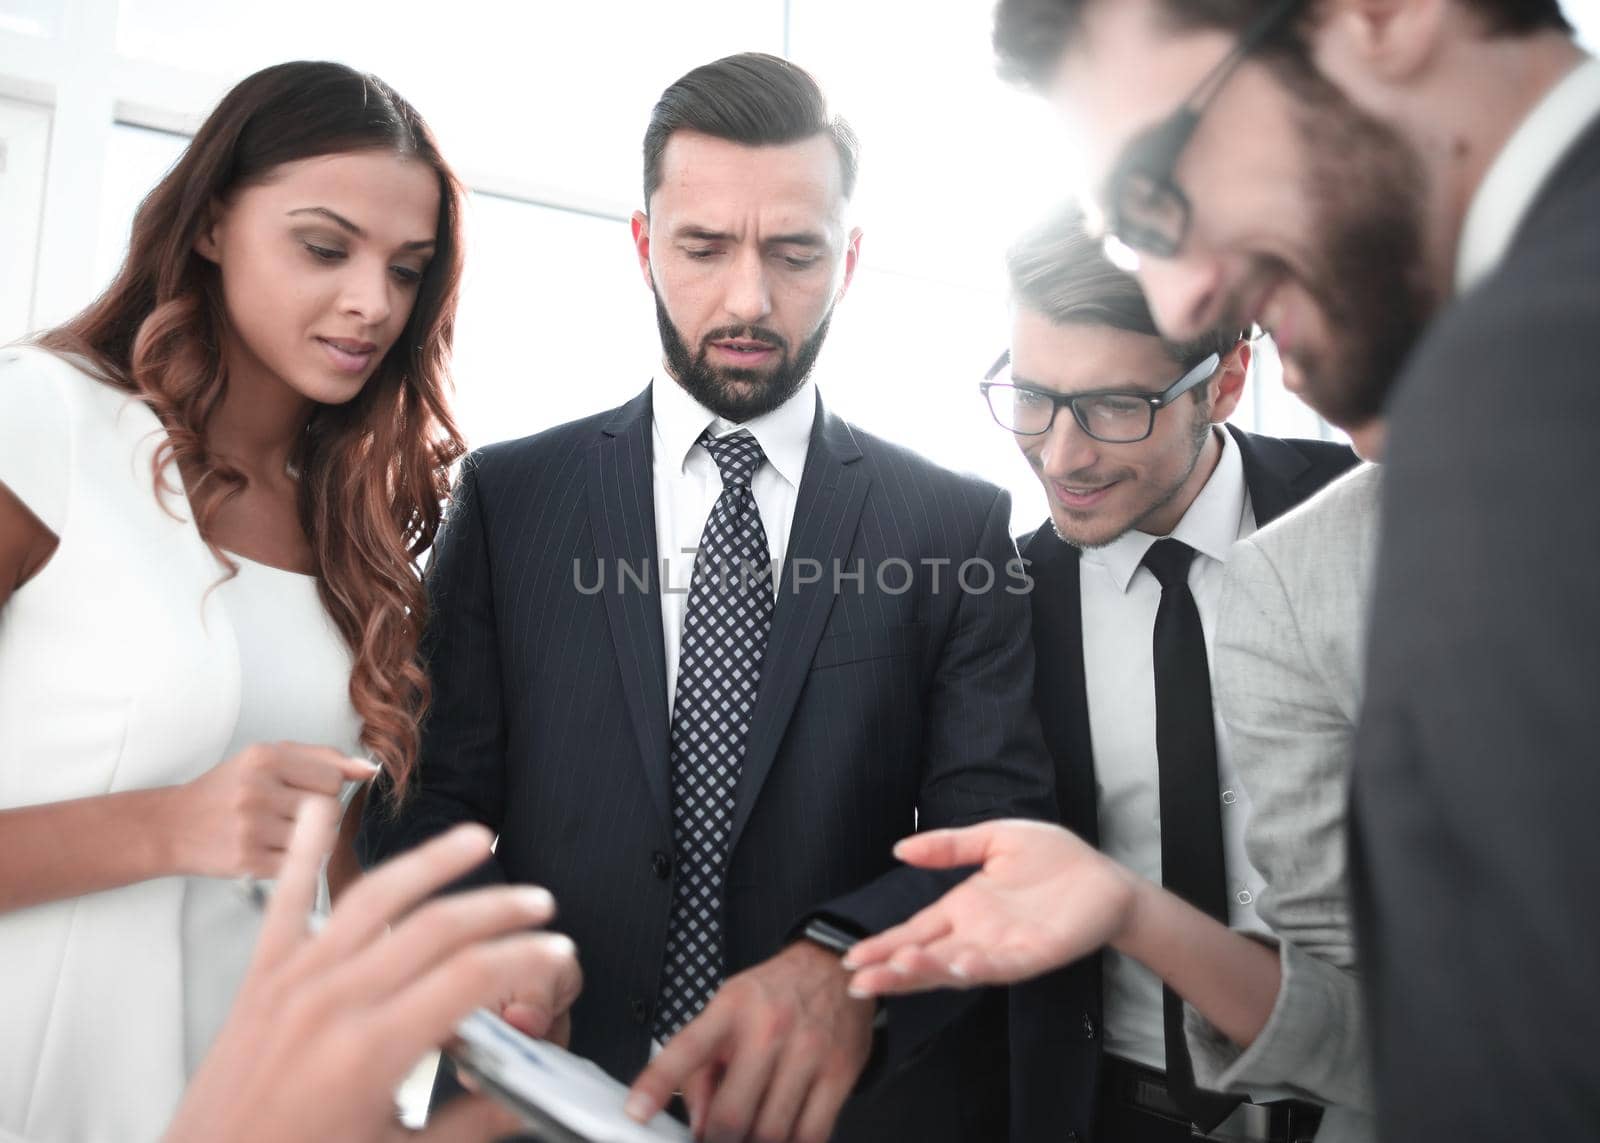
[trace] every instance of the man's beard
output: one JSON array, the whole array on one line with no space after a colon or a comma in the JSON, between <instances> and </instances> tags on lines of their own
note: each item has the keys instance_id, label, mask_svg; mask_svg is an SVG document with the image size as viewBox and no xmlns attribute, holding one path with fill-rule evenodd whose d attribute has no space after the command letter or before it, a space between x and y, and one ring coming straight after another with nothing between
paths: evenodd
<instances>
[{"instance_id":1,"label":"man's beard","mask_svg":"<svg viewBox=\"0 0 1600 1143\"><path fill-rule=\"evenodd\" d=\"M657 292L655 296L656 317L667 364L673 377L699 404L732 423L743 423L776 409L794 395L809 377L830 327L832 308L791 357L787 340L775 331L758 324L715 328L702 337L699 349L693 358ZM742 338L763 341L778 350L781 358L770 371L714 366L708 362L708 348L712 340Z\"/></svg>"},{"instance_id":2,"label":"man's beard","mask_svg":"<svg viewBox=\"0 0 1600 1143\"><path fill-rule=\"evenodd\" d=\"M1331 423L1351 429L1380 416L1407 357L1433 315L1438 300L1428 282L1422 214L1427 180L1415 150L1389 127L1357 108L1331 87L1313 92L1298 116L1311 163L1306 190L1314 215L1314 232L1321 238L1318 280L1308 284L1326 320L1334 344L1321 354L1293 355L1303 377L1301 397Z\"/></svg>"},{"instance_id":3,"label":"man's beard","mask_svg":"<svg viewBox=\"0 0 1600 1143\"><path fill-rule=\"evenodd\" d=\"M1111 528L1096 533L1081 529L1070 535L1061 528L1052 510L1051 526L1058 538L1082 551L1088 551L1106 547L1130 532L1138 529L1173 501L1183 489L1198 465L1212 430L1210 415L1212 404L1209 400L1192 402L1185 399L1182 405L1174 405L1173 410L1188 406L1191 419L1186 431L1185 446L1189 456L1180 473L1163 487L1155 489L1153 496L1132 515ZM1070 473L1062 480L1071 484L1078 474Z\"/></svg>"}]
</instances>

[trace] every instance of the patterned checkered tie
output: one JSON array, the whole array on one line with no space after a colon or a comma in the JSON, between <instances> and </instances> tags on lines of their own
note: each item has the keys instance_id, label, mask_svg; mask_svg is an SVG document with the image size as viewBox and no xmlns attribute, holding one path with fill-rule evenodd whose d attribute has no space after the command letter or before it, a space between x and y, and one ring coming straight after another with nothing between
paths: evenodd
<instances>
[{"instance_id":1,"label":"patterned checkered tie","mask_svg":"<svg viewBox=\"0 0 1600 1143\"><path fill-rule=\"evenodd\" d=\"M674 833L676 866L661 993L654 1020L654 1035L663 1042L698 1013L719 987L723 972L722 906L735 791L742 764L774 607L768 542L751 489L752 477L765 458L759 443L746 433L719 439L706 432L697 442L711 454L721 473L724 487L705 524L687 602L671 731Z\"/></svg>"}]
</instances>

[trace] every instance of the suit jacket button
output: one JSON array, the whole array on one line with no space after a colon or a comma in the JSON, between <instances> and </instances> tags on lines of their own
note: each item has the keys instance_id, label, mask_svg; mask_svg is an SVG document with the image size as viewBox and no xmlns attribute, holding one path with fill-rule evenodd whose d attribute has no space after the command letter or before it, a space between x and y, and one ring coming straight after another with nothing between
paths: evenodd
<instances>
[{"instance_id":1,"label":"suit jacket button","mask_svg":"<svg viewBox=\"0 0 1600 1143\"><path fill-rule=\"evenodd\" d=\"M1089 1014L1085 1012L1082 1017L1082 1024L1085 1040L1094 1040L1096 1033L1095 1025Z\"/></svg>"},{"instance_id":2,"label":"suit jacket button","mask_svg":"<svg viewBox=\"0 0 1600 1143\"><path fill-rule=\"evenodd\" d=\"M671 871L671 862L665 853L658 850L653 853L651 859L651 870L656 877L661 880L667 880Z\"/></svg>"},{"instance_id":3,"label":"suit jacket button","mask_svg":"<svg viewBox=\"0 0 1600 1143\"><path fill-rule=\"evenodd\" d=\"M1064 1138L1064 1143L1080 1143L1080 1136L1076 1131L1068 1130Z\"/></svg>"},{"instance_id":4,"label":"suit jacket button","mask_svg":"<svg viewBox=\"0 0 1600 1143\"><path fill-rule=\"evenodd\" d=\"M632 1015L636 1023L643 1025L648 1022L650 1014L650 1007L643 999L633 998L630 1003Z\"/></svg>"}]
</instances>

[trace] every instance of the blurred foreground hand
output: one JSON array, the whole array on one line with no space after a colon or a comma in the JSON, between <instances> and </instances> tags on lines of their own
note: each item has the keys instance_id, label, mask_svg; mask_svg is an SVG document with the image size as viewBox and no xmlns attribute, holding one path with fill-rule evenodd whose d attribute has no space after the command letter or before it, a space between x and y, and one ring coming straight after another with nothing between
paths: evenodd
<instances>
[{"instance_id":1,"label":"blurred foreground hand","mask_svg":"<svg viewBox=\"0 0 1600 1143\"><path fill-rule=\"evenodd\" d=\"M347 888L319 934L307 931L321 864L335 841L338 807L329 799L307 800L297 818L253 960L227 1023L191 1084L166 1137L167 1143L420 1140L477 1143L518 1132L517 1117L483 1096L457 1100L415 1134L398 1123L392 1093L421 1056L452 1039L457 1022L478 1007L500 1012L513 1005L533 1023L558 1033L582 983L574 948L566 936L527 931L552 919L555 909L548 891L530 887L496 887L429 900L430 895L487 858L491 835L480 827L462 826L381 866Z\"/></svg>"}]
</instances>

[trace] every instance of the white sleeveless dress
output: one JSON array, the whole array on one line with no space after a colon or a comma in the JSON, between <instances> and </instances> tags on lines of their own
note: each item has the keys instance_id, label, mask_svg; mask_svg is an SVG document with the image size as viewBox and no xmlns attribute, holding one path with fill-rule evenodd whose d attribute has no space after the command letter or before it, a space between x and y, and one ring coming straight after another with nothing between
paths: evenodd
<instances>
[{"instance_id":1,"label":"white sleeveless dress","mask_svg":"<svg viewBox=\"0 0 1600 1143\"><path fill-rule=\"evenodd\" d=\"M229 581L193 525L182 493L155 495L150 464L164 431L146 405L91 378L69 361L34 347L0 348L0 480L61 538L50 562L0 609L0 809L182 783L255 741L293 740L358 752L360 723L347 694L352 657L318 601L315 579L240 560L240 574ZM40 1143L141 1143L161 1135L191 1074L226 1016L254 944L258 920L233 881L170 877L0 915L0 1131Z\"/></svg>"}]
</instances>

